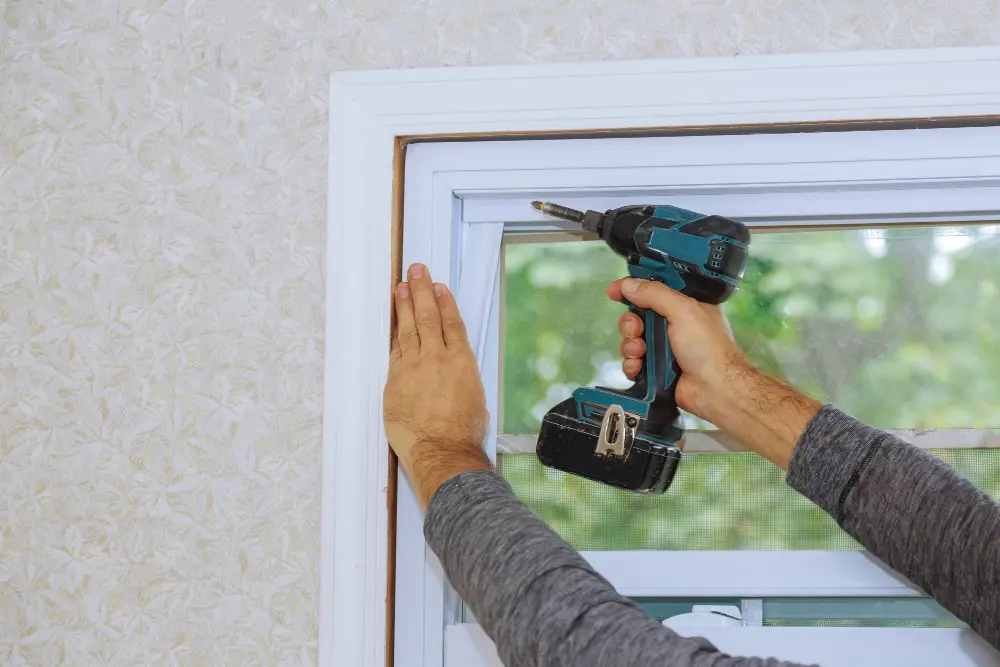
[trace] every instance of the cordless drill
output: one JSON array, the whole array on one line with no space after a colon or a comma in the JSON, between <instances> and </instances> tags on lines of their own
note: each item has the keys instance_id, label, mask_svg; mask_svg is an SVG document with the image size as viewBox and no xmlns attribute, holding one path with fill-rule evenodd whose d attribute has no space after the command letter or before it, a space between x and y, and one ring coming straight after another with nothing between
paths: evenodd
<instances>
[{"instance_id":1,"label":"cordless drill","mask_svg":"<svg viewBox=\"0 0 1000 667\"><path fill-rule=\"evenodd\" d=\"M544 417L535 450L542 464L607 484L638 492L661 494L669 487L681 457L677 444L683 437L682 421L674 395L680 373L667 338L667 321L656 312L629 304L629 309L643 319L646 350L643 366L632 386L623 390L601 387L576 388L571 397L555 406ZM532 206L546 214L583 225L584 230L598 235L617 253L626 258L630 277L654 280L705 303L721 304L737 290L749 259L750 230L742 223L719 216L709 216L670 206L634 205L599 213L595 211L582 212L550 203L533 202Z\"/></svg>"}]
</instances>

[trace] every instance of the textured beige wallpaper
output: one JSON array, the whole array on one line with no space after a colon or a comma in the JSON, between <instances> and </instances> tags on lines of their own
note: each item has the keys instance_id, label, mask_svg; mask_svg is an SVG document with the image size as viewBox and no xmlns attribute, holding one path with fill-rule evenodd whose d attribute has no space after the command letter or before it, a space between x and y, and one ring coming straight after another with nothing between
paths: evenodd
<instances>
[{"instance_id":1,"label":"textured beige wallpaper","mask_svg":"<svg viewBox=\"0 0 1000 667\"><path fill-rule=\"evenodd\" d=\"M336 69L730 54L1000 43L1000 3L996 0L683 0L528 0L136 1L0 0L0 661L1 665L311 665L316 661L320 469L327 76Z\"/></svg>"}]
</instances>

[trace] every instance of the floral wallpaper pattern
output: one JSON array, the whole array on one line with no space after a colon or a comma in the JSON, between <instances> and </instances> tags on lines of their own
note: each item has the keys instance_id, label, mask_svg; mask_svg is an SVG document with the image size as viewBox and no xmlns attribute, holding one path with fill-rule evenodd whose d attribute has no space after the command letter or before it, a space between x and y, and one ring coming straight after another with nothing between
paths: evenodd
<instances>
[{"instance_id":1,"label":"floral wallpaper pattern","mask_svg":"<svg viewBox=\"0 0 1000 667\"><path fill-rule=\"evenodd\" d=\"M321 435L327 77L333 70L983 44L1000 44L1000 3L996 0L714 0L665 3L654 0L338 0L287 2L272 0L0 0L0 665L310 665L316 663Z\"/></svg>"}]
</instances>

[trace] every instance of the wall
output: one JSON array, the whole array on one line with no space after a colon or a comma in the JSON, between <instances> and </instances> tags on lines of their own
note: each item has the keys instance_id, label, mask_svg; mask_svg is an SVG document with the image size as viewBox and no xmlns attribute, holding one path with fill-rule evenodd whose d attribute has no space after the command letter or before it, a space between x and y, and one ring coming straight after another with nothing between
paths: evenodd
<instances>
[{"instance_id":1,"label":"wall","mask_svg":"<svg viewBox=\"0 0 1000 667\"><path fill-rule=\"evenodd\" d=\"M316 662L321 417L327 76L336 69L707 55L1000 43L1000 3L994 1L757 0L663 3L658 0L570 1L357 0L353 2L197 0L149 2L0 0L0 516L0 665L72 664L307 665Z\"/></svg>"}]
</instances>

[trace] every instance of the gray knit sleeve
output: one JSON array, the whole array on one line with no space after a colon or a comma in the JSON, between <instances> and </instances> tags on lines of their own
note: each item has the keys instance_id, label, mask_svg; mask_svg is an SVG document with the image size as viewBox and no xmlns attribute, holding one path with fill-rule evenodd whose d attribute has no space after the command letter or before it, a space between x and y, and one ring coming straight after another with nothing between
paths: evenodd
<instances>
[{"instance_id":1,"label":"gray knit sleeve","mask_svg":"<svg viewBox=\"0 0 1000 667\"><path fill-rule=\"evenodd\" d=\"M797 446L788 469L787 482L833 516L841 526L873 554L912 581L997 647L1000 642L1000 506L940 459L892 435L870 427L828 405L811 421Z\"/></svg>"},{"instance_id":2,"label":"gray knit sleeve","mask_svg":"<svg viewBox=\"0 0 1000 667\"><path fill-rule=\"evenodd\" d=\"M736 658L723 655L705 639L683 638L646 615L633 602L621 596L587 562L516 498L505 481L493 472L470 471L451 478L436 492L427 510L424 527L426 539L439 558L453 586L471 608L487 635L493 639L505 666L514 667L797 667L774 659Z\"/></svg>"}]
</instances>

